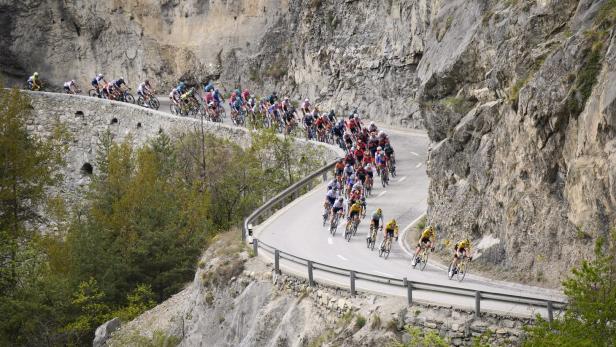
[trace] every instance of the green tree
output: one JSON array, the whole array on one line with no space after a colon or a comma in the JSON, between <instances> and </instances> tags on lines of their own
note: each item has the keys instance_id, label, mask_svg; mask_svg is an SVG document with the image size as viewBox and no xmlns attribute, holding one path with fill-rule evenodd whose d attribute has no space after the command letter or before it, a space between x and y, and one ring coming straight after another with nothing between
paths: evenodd
<instances>
[{"instance_id":1,"label":"green tree","mask_svg":"<svg viewBox=\"0 0 616 347\"><path fill-rule=\"evenodd\" d=\"M601 238L597 241L594 253L596 259L589 261L583 261L580 267L572 270L571 276L563 282L564 290L569 299L569 304L565 313L550 324L539 317L536 324L528 328L529 336L525 343L526 346L616 346L616 231L613 231L608 240Z\"/></svg>"},{"instance_id":2,"label":"green tree","mask_svg":"<svg viewBox=\"0 0 616 347\"><path fill-rule=\"evenodd\" d=\"M74 293L73 297L72 304L78 308L79 314L75 320L67 325L65 329L71 336L70 340L76 343L93 340L94 333L95 328L106 321L109 317L110 309L104 300L105 294L99 289L97 281L93 278L79 284L78 290Z\"/></svg>"}]
</instances>

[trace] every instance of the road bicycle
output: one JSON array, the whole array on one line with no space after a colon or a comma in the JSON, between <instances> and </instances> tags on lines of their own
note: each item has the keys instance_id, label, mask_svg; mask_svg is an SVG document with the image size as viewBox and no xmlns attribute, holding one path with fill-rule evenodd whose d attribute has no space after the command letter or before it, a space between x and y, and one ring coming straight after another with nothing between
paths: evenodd
<instances>
[{"instance_id":1,"label":"road bicycle","mask_svg":"<svg viewBox=\"0 0 616 347\"><path fill-rule=\"evenodd\" d=\"M382 241L382 242L379 249L379 257L383 256L386 260L387 259L391 251L392 243L392 237L388 236Z\"/></svg>"},{"instance_id":2,"label":"road bicycle","mask_svg":"<svg viewBox=\"0 0 616 347\"><path fill-rule=\"evenodd\" d=\"M456 268L453 268L454 261L452 261L449 267L448 272L448 277L451 281L455 275L456 279L460 282L464 279L466 274L468 270L468 263L470 262L470 258L466 256L465 255L461 261L460 260Z\"/></svg>"},{"instance_id":3,"label":"road bicycle","mask_svg":"<svg viewBox=\"0 0 616 347\"><path fill-rule=\"evenodd\" d=\"M337 212L332 218L332 220L330 224L330 232L332 236L334 236L337 230L337 228L342 212Z\"/></svg>"},{"instance_id":4,"label":"road bicycle","mask_svg":"<svg viewBox=\"0 0 616 347\"><path fill-rule=\"evenodd\" d=\"M349 242L350 242L351 237L355 235L357 231L358 225L360 221L358 216L353 218L353 220L349 221L346 226L344 236L348 243Z\"/></svg>"},{"instance_id":5,"label":"road bicycle","mask_svg":"<svg viewBox=\"0 0 616 347\"><path fill-rule=\"evenodd\" d=\"M152 109L158 110L160 106L160 102L159 101L155 96L150 95L145 99L141 96L138 97L137 101L137 105L145 107Z\"/></svg>"},{"instance_id":6,"label":"road bicycle","mask_svg":"<svg viewBox=\"0 0 616 347\"><path fill-rule=\"evenodd\" d=\"M414 257L413 262L414 263L413 268L415 268L418 266L421 271L423 271L427 265L429 253L429 249L423 244L422 243L421 248L419 254Z\"/></svg>"},{"instance_id":7,"label":"road bicycle","mask_svg":"<svg viewBox=\"0 0 616 347\"><path fill-rule=\"evenodd\" d=\"M376 244L377 233L377 229L375 225L376 224L371 224L370 229L370 233L368 238L367 239L367 248L368 248L372 251L374 250L375 242ZM378 230L382 230L382 227L379 227Z\"/></svg>"},{"instance_id":8,"label":"road bicycle","mask_svg":"<svg viewBox=\"0 0 616 347\"><path fill-rule=\"evenodd\" d=\"M379 169L380 173L381 183L383 187L387 187L385 186L388 185L389 182L388 171L387 169L381 166Z\"/></svg>"},{"instance_id":9,"label":"road bicycle","mask_svg":"<svg viewBox=\"0 0 616 347\"><path fill-rule=\"evenodd\" d=\"M328 220L330 216L331 208L330 204L327 200L324 205L324 211L322 216L323 218L323 226L326 226Z\"/></svg>"}]
</instances>

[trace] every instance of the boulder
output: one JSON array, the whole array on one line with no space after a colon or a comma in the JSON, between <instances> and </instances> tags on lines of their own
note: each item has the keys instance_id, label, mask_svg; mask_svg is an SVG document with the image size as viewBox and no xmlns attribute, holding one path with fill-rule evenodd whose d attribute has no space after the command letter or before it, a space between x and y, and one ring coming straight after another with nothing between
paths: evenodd
<instances>
[{"instance_id":1,"label":"boulder","mask_svg":"<svg viewBox=\"0 0 616 347\"><path fill-rule=\"evenodd\" d=\"M119 328L121 323L120 319L116 317L106 322L97 328L95 332L95 337L93 343L93 347L99 347L106 346L106 341L110 338L112 333Z\"/></svg>"}]
</instances>

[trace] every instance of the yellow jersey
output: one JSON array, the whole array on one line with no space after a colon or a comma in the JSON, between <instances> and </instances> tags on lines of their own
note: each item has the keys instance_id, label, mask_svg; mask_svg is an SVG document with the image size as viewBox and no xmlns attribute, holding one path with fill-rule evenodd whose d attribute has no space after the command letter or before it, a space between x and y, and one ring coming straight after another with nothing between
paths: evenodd
<instances>
[{"instance_id":1,"label":"yellow jersey","mask_svg":"<svg viewBox=\"0 0 616 347\"><path fill-rule=\"evenodd\" d=\"M465 240L461 241L460 241L456 244L456 248L459 249L466 249L466 250L470 249L470 242L468 242Z\"/></svg>"},{"instance_id":2,"label":"yellow jersey","mask_svg":"<svg viewBox=\"0 0 616 347\"><path fill-rule=\"evenodd\" d=\"M350 209L350 212L361 212L361 210L362 208L360 204L353 204Z\"/></svg>"},{"instance_id":3,"label":"yellow jersey","mask_svg":"<svg viewBox=\"0 0 616 347\"><path fill-rule=\"evenodd\" d=\"M394 230L397 234L398 230L398 226L397 223L391 221L387 223L385 227L386 230Z\"/></svg>"},{"instance_id":4,"label":"yellow jersey","mask_svg":"<svg viewBox=\"0 0 616 347\"><path fill-rule=\"evenodd\" d=\"M431 238L436 236L434 231L432 228L428 227L421 233L421 239L427 238Z\"/></svg>"}]
</instances>

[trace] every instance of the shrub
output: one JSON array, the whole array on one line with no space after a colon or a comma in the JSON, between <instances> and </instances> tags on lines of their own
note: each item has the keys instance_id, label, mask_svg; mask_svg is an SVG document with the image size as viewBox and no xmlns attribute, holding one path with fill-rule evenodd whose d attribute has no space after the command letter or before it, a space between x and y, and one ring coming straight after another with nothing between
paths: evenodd
<instances>
[{"instance_id":1,"label":"shrub","mask_svg":"<svg viewBox=\"0 0 616 347\"><path fill-rule=\"evenodd\" d=\"M355 324L355 328L359 329L363 328L366 322L366 318L361 315L358 314L356 317Z\"/></svg>"},{"instance_id":2,"label":"shrub","mask_svg":"<svg viewBox=\"0 0 616 347\"><path fill-rule=\"evenodd\" d=\"M380 329L381 325L381 319L379 315L375 313L375 315L374 313L371 320L371 324L370 326L372 330L379 329Z\"/></svg>"}]
</instances>

